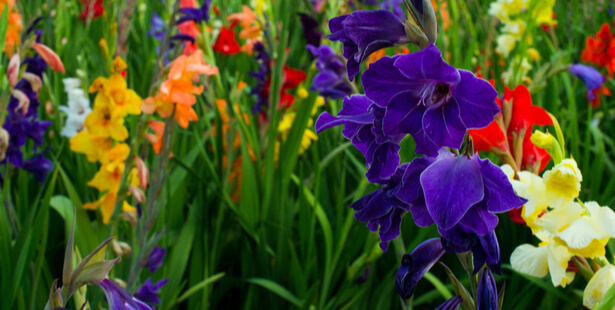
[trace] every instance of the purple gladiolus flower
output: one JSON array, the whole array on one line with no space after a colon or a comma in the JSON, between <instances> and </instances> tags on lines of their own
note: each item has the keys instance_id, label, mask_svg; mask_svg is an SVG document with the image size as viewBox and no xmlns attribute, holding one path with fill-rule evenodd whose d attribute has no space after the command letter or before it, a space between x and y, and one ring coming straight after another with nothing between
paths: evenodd
<instances>
[{"instance_id":1,"label":"purple gladiolus flower","mask_svg":"<svg viewBox=\"0 0 615 310\"><path fill-rule=\"evenodd\" d=\"M416 152L424 155L435 156L441 147L460 148L467 129L481 128L490 124L499 110L495 102L497 93L489 83L474 76L471 72L457 69L445 63L436 45L430 44L426 49L412 54L383 58L372 64L363 76L363 85L367 96L380 106L386 107L386 113L382 123L385 135L411 134L416 141Z\"/></svg>"},{"instance_id":2,"label":"purple gladiolus flower","mask_svg":"<svg viewBox=\"0 0 615 310\"><path fill-rule=\"evenodd\" d=\"M440 240L440 238L434 238L425 241L416 247L410 254L406 254L403 256L401 264L397 272L395 282L395 287L398 293L402 298L407 299L411 297L418 282L440 258L445 252Z\"/></svg>"},{"instance_id":3,"label":"purple gladiolus flower","mask_svg":"<svg viewBox=\"0 0 615 310\"><path fill-rule=\"evenodd\" d=\"M366 165L369 169L366 175L369 181L373 183L388 184L388 178L394 174L400 163L399 153L399 144L405 135L387 136L382 131L382 119L384 115L384 109L376 105L367 97L360 95L355 95L344 99L343 107L336 118L327 112L323 112L316 122L315 127L317 133L334 126L340 125L344 125L343 135L352 142L354 146L362 152L366 160Z\"/></svg>"},{"instance_id":4,"label":"purple gladiolus flower","mask_svg":"<svg viewBox=\"0 0 615 310\"><path fill-rule=\"evenodd\" d=\"M341 41L343 44L343 54L347 60L347 75L352 82L355 76L360 70L360 65L369 55L378 50L387 47L405 44L410 42L406 36L404 23L394 14L386 10L376 10L374 11L356 11L349 15L340 16L332 19L328 22L332 34L327 37L333 41Z\"/></svg>"},{"instance_id":5,"label":"purple gladiolus flower","mask_svg":"<svg viewBox=\"0 0 615 310\"><path fill-rule=\"evenodd\" d=\"M352 93L352 88L346 80L344 64L340 56L338 56L330 46L322 44L319 48L309 44L307 48L314 56L318 57L316 64L316 68L320 71L316 75L313 80L311 89L319 92L321 96L335 99L342 98Z\"/></svg>"},{"instance_id":6,"label":"purple gladiolus flower","mask_svg":"<svg viewBox=\"0 0 615 310\"><path fill-rule=\"evenodd\" d=\"M446 251L463 252L472 250L476 257L475 272L486 262L495 272L499 272L499 247L493 231L498 223L498 218L494 213L502 213L521 206L528 201L517 196L506 176L500 169L488 160L481 160L476 153L470 157L463 155L455 156L443 148L435 159L425 158L416 159L416 169L408 169L403 177L402 185L396 195L397 198L411 206L410 211L416 224L422 228L435 223L442 237L446 239L445 245Z\"/></svg>"},{"instance_id":7,"label":"purple gladiolus flower","mask_svg":"<svg viewBox=\"0 0 615 310\"><path fill-rule=\"evenodd\" d=\"M459 296L454 296L449 299L436 308L435 310L454 310L458 309L458 308L462 302L462 298Z\"/></svg>"},{"instance_id":8,"label":"purple gladiolus flower","mask_svg":"<svg viewBox=\"0 0 615 310\"><path fill-rule=\"evenodd\" d=\"M111 310L121 309L140 310L152 310L149 306L131 295L125 290L120 287L114 282L109 279L103 279L99 285L103 291L105 295L106 300Z\"/></svg>"},{"instance_id":9,"label":"purple gladiolus flower","mask_svg":"<svg viewBox=\"0 0 615 310\"><path fill-rule=\"evenodd\" d=\"M321 42L322 34L319 30L319 22L313 17L304 13L300 13L300 21L303 29L303 33L307 43L307 45L311 45L316 47L320 46Z\"/></svg>"},{"instance_id":10,"label":"purple gladiolus flower","mask_svg":"<svg viewBox=\"0 0 615 310\"><path fill-rule=\"evenodd\" d=\"M268 106L268 100L263 91L266 87L267 80L269 75L269 66L268 68L269 57L266 51L264 45L260 42L254 43L253 49L258 65L258 71L254 72L249 72L248 75L254 77L257 83L252 89L251 94L257 96L257 100L256 104L252 108L253 115L262 111L264 107Z\"/></svg>"},{"instance_id":11,"label":"purple gladiolus flower","mask_svg":"<svg viewBox=\"0 0 615 310\"><path fill-rule=\"evenodd\" d=\"M587 90L587 97L591 100L595 99L594 91L600 88L606 80L604 76L593 67L580 64L575 64L570 66L569 72L577 77L583 81L586 86Z\"/></svg>"},{"instance_id":12,"label":"purple gladiolus flower","mask_svg":"<svg viewBox=\"0 0 615 310\"><path fill-rule=\"evenodd\" d=\"M209 20L209 14L210 4L211 0L205 0L200 8L180 8L179 11L182 15L178 20L176 24L180 24L184 22L192 20L197 23L206 22Z\"/></svg>"},{"instance_id":13,"label":"purple gladiolus flower","mask_svg":"<svg viewBox=\"0 0 615 310\"><path fill-rule=\"evenodd\" d=\"M498 296L497 289L494 277L489 269L483 269L479 279L477 291L477 301L476 299L477 310L485 310L498 309Z\"/></svg>"},{"instance_id":14,"label":"purple gladiolus flower","mask_svg":"<svg viewBox=\"0 0 615 310\"><path fill-rule=\"evenodd\" d=\"M148 278L143 285L142 285L134 296L136 298L148 304L153 307L161 302L159 298L159 291L163 285L167 283L170 279L164 279L154 284L153 283L151 278Z\"/></svg>"},{"instance_id":15,"label":"purple gladiolus flower","mask_svg":"<svg viewBox=\"0 0 615 310\"><path fill-rule=\"evenodd\" d=\"M151 273L154 273L158 268L162 266L164 257L165 257L166 251L164 248L159 247L155 247L150 254L146 263L145 267L148 268Z\"/></svg>"}]
</instances>

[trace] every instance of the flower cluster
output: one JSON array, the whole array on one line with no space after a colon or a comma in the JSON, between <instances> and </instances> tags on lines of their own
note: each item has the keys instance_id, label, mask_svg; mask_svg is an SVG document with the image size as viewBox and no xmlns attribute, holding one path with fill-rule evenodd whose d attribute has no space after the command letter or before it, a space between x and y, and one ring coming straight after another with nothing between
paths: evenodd
<instances>
[{"instance_id":1,"label":"flower cluster","mask_svg":"<svg viewBox=\"0 0 615 310\"><path fill-rule=\"evenodd\" d=\"M615 72L615 34L611 33L609 23L604 23L599 31L596 33L594 37L588 37L586 40L585 47L580 58L584 61L595 65L607 69L609 76L612 77Z\"/></svg>"},{"instance_id":2,"label":"flower cluster","mask_svg":"<svg viewBox=\"0 0 615 310\"><path fill-rule=\"evenodd\" d=\"M318 91L321 96L334 99L342 98L351 94L352 92L352 87L346 80L344 63L340 56L337 55L330 46L323 44L318 47L311 45L306 46L313 56L318 57L316 61L316 67L319 71L315 76L312 82L312 86L310 90Z\"/></svg>"},{"instance_id":3,"label":"flower cluster","mask_svg":"<svg viewBox=\"0 0 615 310\"><path fill-rule=\"evenodd\" d=\"M241 13L235 13L231 14L227 17L227 21L238 22L242 29L239 34L239 39L245 40L245 44L241 46L240 51L247 53L248 55L252 55L254 51L254 44L262 40L261 35L262 31L257 21L255 13L247 6L243 5ZM220 39L222 35L221 31L219 38ZM227 33L227 35L232 33ZM215 50L216 45L214 45Z\"/></svg>"},{"instance_id":4,"label":"flower cluster","mask_svg":"<svg viewBox=\"0 0 615 310\"><path fill-rule=\"evenodd\" d=\"M516 55L512 60L507 71L503 76L505 84L518 84L520 80L526 77L526 75L532 67L527 58L536 61L541 57L535 48L530 47L533 43L533 39L527 31L527 27L545 25L550 27L558 24L553 18L553 7L555 4L555 0L540 1L520 0L499 0L491 3L489 10L489 15L496 17L503 25L501 29L501 34L496 38L497 43L496 52L506 58L522 40L528 47L523 55Z\"/></svg>"},{"instance_id":5,"label":"flower cluster","mask_svg":"<svg viewBox=\"0 0 615 310\"><path fill-rule=\"evenodd\" d=\"M432 242L425 251L438 254L431 257L405 257L396 279L396 289L403 298L409 298L417 282L445 251L463 253L470 251L474 254L473 274L477 274L486 264L491 271L500 273L500 253L494 229L498 222L497 214L522 206L527 201L516 195L505 174L495 165L472 154L470 141L465 138L468 130L485 127L491 123L500 110L495 101L497 93L489 83L474 76L471 72L457 69L445 63L438 48L430 43L425 48L412 54L384 57L370 65L361 78L365 94L346 97L342 109L336 117L325 111L315 124L317 132L338 125L344 125L343 135L364 155L368 169L367 180L384 186L350 205L358 212L354 216L373 232L379 231L382 249L386 252L388 243L399 235L402 216L409 211L416 225L426 227L435 224L443 238ZM344 42L344 55L348 60L348 72L350 77L359 72L359 64L371 53L384 46L405 42L407 27L397 25L398 17L391 18L386 11L364 11L330 20L331 38ZM407 163L401 163L399 153L400 143L409 134L415 139L417 153L423 155ZM427 2L412 1L419 13L428 12ZM464 141L468 141L462 153L451 153L447 148L461 150ZM424 24L422 36L429 37L433 34Z\"/></svg>"},{"instance_id":6,"label":"flower cluster","mask_svg":"<svg viewBox=\"0 0 615 310\"><path fill-rule=\"evenodd\" d=\"M141 115L141 98L132 90L127 88L126 81L120 71L126 70L126 65L122 59L118 57L113 60L112 69L112 75L108 78L98 77L89 88L89 93L96 93L93 110L85 119L83 129L70 139L70 147L74 152L86 154L88 160L92 162L98 161L101 165L100 169L88 184L100 191L102 195L97 201L82 205L86 209L101 209L104 224L108 223L114 210L125 167L124 162L130 153L130 147L124 142L128 137L128 131L124 124L124 118L129 115ZM135 187L139 186L139 180L137 176L137 170L133 169L128 175L126 183ZM135 212L134 208L124 201L123 206L124 211Z\"/></svg>"},{"instance_id":7,"label":"flower cluster","mask_svg":"<svg viewBox=\"0 0 615 310\"><path fill-rule=\"evenodd\" d=\"M172 62L170 69L167 75L167 79L161 83L157 94L144 100L142 107L143 112L149 114L156 112L163 118L173 117L182 128L187 128L190 121L197 121L198 117L192 107L196 102L196 95L200 95L203 91L203 85L197 86L194 85L194 80L198 79L199 75L214 75L218 73L218 68L205 64L200 50L197 50L189 56L181 55Z\"/></svg>"},{"instance_id":8,"label":"flower cluster","mask_svg":"<svg viewBox=\"0 0 615 310\"><path fill-rule=\"evenodd\" d=\"M11 58L7 73L12 90L5 113L2 127L3 131L0 139L6 152L2 154L2 163L9 163L15 167L28 171L34 175L37 181L43 182L52 165L51 161L45 158L46 149L40 150L44 143L43 137L51 122L39 120L38 110L40 105L39 94L43 86L43 74L48 65L54 70L63 72L64 68L58 56L46 46L38 42L41 35L36 34L36 42L32 46L33 52L21 63L19 54L14 54ZM35 155L28 159L24 159L24 149L29 139L33 141L33 151ZM20 68L24 64L26 68L20 75ZM35 23L30 28L34 27Z\"/></svg>"}]
</instances>

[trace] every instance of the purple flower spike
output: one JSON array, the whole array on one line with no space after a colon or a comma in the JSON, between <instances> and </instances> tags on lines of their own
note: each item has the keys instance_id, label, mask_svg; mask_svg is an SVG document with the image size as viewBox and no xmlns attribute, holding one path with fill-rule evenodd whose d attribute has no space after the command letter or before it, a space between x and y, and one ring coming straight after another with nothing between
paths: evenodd
<instances>
[{"instance_id":1,"label":"purple flower spike","mask_svg":"<svg viewBox=\"0 0 615 310\"><path fill-rule=\"evenodd\" d=\"M386 114L383 120L383 129L385 135L411 134L416 141L416 152L424 155L435 156L441 147L460 148L467 129L482 128L492 122L499 109L495 102L497 93L489 83L474 76L471 72L457 69L445 63L438 48L431 43L426 49L412 54L382 58L370 66L363 76L363 84L367 96L377 104L386 108Z\"/></svg>"},{"instance_id":2,"label":"purple flower spike","mask_svg":"<svg viewBox=\"0 0 615 310\"><path fill-rule=\"evenodd\" d=\"M438 307L434 310L454 310L458 309L458 308L462 302L462 298L459 296L454 296L443 303Z\"/></svg>"},{"instance_id":3,"label":"purple flower spike","mask_svg":"<svg viewBox=\"0 0 615 310\"><path fill-rule=\"evenodd\" d=\"M317 19L307 14L299 13L300 17L300 21L303 29L303 33L307 43L307 45L310 45L318 47L321 44L322 34L319 29L320 25Z\"/></svg>"},{"instance_id":4,"label":"purple flower spike","mask_svg":"<svg viewBox=\"0 0 615 310\"><path fill-rule=\"evenodd\" d=\"M586 86L587 90L587 95L590 100L594 100L595 98L594 91L600 88L606 80L604 76L593 67L580 64L575 64L570 66L569 72L577 77L583 81Z\"/></svg>"},{"instance_id":5,"label":"purple flower spike","mask_svg":"<svg viewBox=\"0 0 615 310\"><path fill-rule=\"evenodd\" d=\"M343 107L336 118L327 112L323 112L320 116L315 125L317 133L334 126L341 125L345 125L343 132L344 137L352 141L353 145L362 152L366 160L366 165L369 169L366 175L369 181L373 183L387 184L387 180L396 170L400 162L399 154L398 153L400 148L398 144L403 138L404 134L393 136L387 136L382 133L382 118L384 115L384 109L376 105L366 97L361 95L355 95L344 99Z\"/></svg>"},{"instance_id":6,"label":"purple flower spike","mask_svg":"<svg viewBox=\"0 0 615 310\"><path fill-rule=\"evenodd\" d=\"M109 309L114 310L118 309L151 310L149 306L137 299L131 295L125 290L120 287L114 282L109 279L103 279L99 285L103 291L105 295L106 300L109 306Z\"/></svg>"},{"instance_id":7,"label":"purple flower spike","mask_svg":"<svg viewBox=\"0 0 615 310\"><path fill-rule=\"evenodd\" d=\"M25 161L22 168L27 171L33 174L35 178L39 183L43 183L47 174L51 170L52 166L52 162L44 156L48 150L46 150L29 159L29 160Z\"/></svg>"},{"instance_id":8,"label":"purple flower spike","mask_svg":"<svg viewBox=\"0 0 615 310\"><path fill-rule=\"evenodd\" d=\"M478 284L477 293L477 310L485 310L498 309L498 296L497 289L494 277L489 269L484 269L481 274Z\"/></svg>"},{"instance_id":9,"label":"purple flower spike","mask_svg":"<svg viewBox=\"0 0 615 310\"><path fill-rule=\"evenodd\" d=\"M154 273L158 268L162 266L163 260L167 251L163 248L159 247L155 247L148 258L145 267L148 268L151 273Z\"/></svg>"},{"instance_id":10,"label":"purple flower spike","mask_svg":"<svg viewBox=\"0 0 615 310\"><path fill-rule=\"evenodd\" d=\"M343 55L348 60L347 65L347 75L352 82L355 76L360 72L360 65L369 55L378 50L383 48L410 43L406 35L404 23L394 14L386 10L376 10L374 11L356 11L349 15L340 16L329 20L329 27L332 33L328 38L332 41L341 41L343 44Z\"/></svg>"},{"instance_id":11,"label":"purple flower spike","mask_svg":"<svg viewBox=\"0 0 615 310\"><path fill-rule=\"evenodd\" d=\"M314 56L318 57L316 63L316 67L319 71L316 75L313 80L311 89L319 92L321 96L335 99L342 98L352 93L352 88L346 81L344 64L340 56L337 55L330 46L322 44L318 48L312 45L308 45L307 48Z\"/></svg>"},{"instance_id":12,"label":"purple flower spike","mask_svg":"<svg viewBox=\"0 0 615 310\"><path fill-rule=\"evenodd\" d=\"M160 303L159 295L159 291L163 285L167 283L170 279L164 279L160 281L155 284L152 283L152 279L148 278L143 285L142 285L134 296L138 299L152 306Z\"/></svg>"},{"instance_id":13,"label":"purple flower spike","mask_svg":"<svg viewBox=\"0 0 615 310\"><path fill-rule=\"evenodd\" d=\"M440 258L445 252L441 243L440 238L434 238L425 241L416 247L411 254L406 254L403 256L401 266L400 266L396 275L395 286L398 293L403 299L407 299L411 297L418 282Z\"/></svg>"}]
</instances>

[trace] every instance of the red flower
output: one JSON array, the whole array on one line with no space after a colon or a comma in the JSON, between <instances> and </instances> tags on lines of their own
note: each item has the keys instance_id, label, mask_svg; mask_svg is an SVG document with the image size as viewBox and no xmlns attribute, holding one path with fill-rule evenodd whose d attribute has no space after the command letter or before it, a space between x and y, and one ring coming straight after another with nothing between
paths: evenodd
<instances>
[{"instance_id":1,"label":"red flower","mask_svg":"<svg viewBox=\"0 0 615 310\"><path fill-rule=\"evenodd\" d=\"M521 215L523 208L519 208L515 209L511 209L508 213L509 218L515 223L521 224L525 225L526 223L524 219L523 219Z\"/></svg>"},{"instance_id":2,"label":"red flower","mask_svg":"<svg viewBox=\"0 0 615 310\"><path fill-rule=\"evenodd\" d=\"M596 34L595 37L588 37L586 40L586 45L581 57L582 60L599 66L605 67L608 71L611 78L615 72L615 36L610 31L609 23L605 23Z\"/></svg>"},{"instance_id":3,"label":"red flower","mask_svg":"<svg viewBox=\"0 0 615 310\"><path fill-rule=\"evenodd\" d=\"M507 154L514 158L515 143L521 136L521 140L523 150L521 160L517 159L515 160L521 163L521 170L533 169L535 165L539 162L538 173L544 169L550 158L544 149L536 147L531 141L532 127L535 125L543 126L552 124L552 120L546 111L542 108L537 106L533 106L530 94L527 88L523 85L519 85L512 91L506 86L503 100L497 98L496 101L501 110L490 125L481 129L472 129L469 132L474 142L474 149L476 152L481 151L487 151L492 152L499 156Z\"/></svg>"},{"instance_id":4,"label":"red flower","mask_svg":"<svg viewBox=\"0 0 615 310\"><path fill-rule=\"evenodd\" d=\"M284 79L281 87L279 107L288 108L293 104L295 97L288 92L288 91L293 89L299 86L306 78L306 73L300 70L291 68L286 65L284 67ZM263 90L263 94L267 97L269 96L271 84L271 79L269 77Z\"/></svg>"},{"instance_id":5,"label":"red flower","mask_svg":"<svg viewBox=\"0 0 615 310\"><path fill-rule=\"evenodd\" d=\"M235 33L232 31L238 22L236 21L231 24L229 28L223 27L222 28L214 45L212 50L228 55L234 55L240 52L240 47L239 43L235 40Z\"/></svg>"},{"instance_id":6,"label":"red flower","mask_svg":"<svg viewBox=\"0 0 615 310\"><path fill-rule=\"evenodd\" d=\"M88 18L95 19L103 15L104 11L103 0L80 0L84 6L84 9L80 15L80 19L83 21L87 20Z\"/></svg>"}]
</instances>

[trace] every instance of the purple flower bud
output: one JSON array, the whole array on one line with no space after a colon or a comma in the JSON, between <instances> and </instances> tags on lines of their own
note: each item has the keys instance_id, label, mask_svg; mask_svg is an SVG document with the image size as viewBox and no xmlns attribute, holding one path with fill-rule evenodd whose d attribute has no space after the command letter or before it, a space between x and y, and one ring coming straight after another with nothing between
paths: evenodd
<instances>
[{"instance_id":1,"label":"purple flower bud","mask_svg":"<svg viewBox=\"0 0 615 310\"><path fill-rule=\"evenodd\" d=\"M355 76L360 70L360 65L369 55L378 50L384 48L408 43L409 41L406 36L405 25L396 15L386 10L377 10L375 11L356 11L349 15L340 16L332 19L328 22L332 34L327 37L333 41L341 41L343 44L343 52L344 56L347 60L347 75L352 82Z\"/></svg>"},{"instance_id":2,"label":"purple flower bud","mask_svg":"<svg viewBox=\"0 0 615 310\"><path fill-rule=\"evenodd\" d=\"M210 4L211 0L205 0L200 8L182 8L178 10L182 15L175 24L180 24L187 21L193 21L197 23L206 22L209 20L209 14Z\"/></svg>"},{"instance_id":3,"label":"purple flower bud","mask_svg":"<svg viewBox=\"0 0 615 310\"><path fill-rule=\"evenodd\" d=\"M150 254L146 263L145 267L152 273L154 273L158 268L162 266L164 257L165 257L166 251L164 248L159 247L155 247Z\"/></svg>"},{"instance_id":4,"label":"purple flower bud","mask_svg":"<svg viewBox=\"0 0 615 310\"><path fill-rule=\"evenodd\" d=\"M449 299L443 303L438 307L434 310L456 310L462 302L462 298L459 296L453 296L453 297Z\"/></svg>"},{"instance_id":5,"label":"purple flower bud","mask_svg":"<svg viewBox=\"0 0 615 310\"><path fill-rule=\"evenodd\" d=\"M150 306L154 306L160 303L159 295L159 291L163 285L167 283L170 279L164 279L160 281L155 284L152 283L152 279L148 278L142 286L138 290L134 297L150 305Z\"/></svg>"},{"instance_id":6,"label":"purple flower bud","mask_svg":"<svg viewBox=\"0 0 615 310\"><path fill-rule=\"evenodd\" d=\"M441 243L440 238L434 238L425 241L416 247L410 254L406 254L403 256L401 264L396 275L395 286L398 293L403 299L407 299L411 297L418 282L441 257L445 252Z\"/></svg>"},{"instance_id":7,"label":"purple flower bud","mask_svg":"<svg viewBox=\"0 0 615 310\"><path fill-rule=\"evenodd\" d=\"M591 100L595 99L594 91L600 88L606 80L604 76L593 67L580 64L575 64L570 66L569 72L574 75L580 79L585 83L587 90L587 97Z\"/></svg>"},{"instance_id":8,"label":"purple flower bud","mask_svg":"<svg viewBox=\"0 0 615 310\"><path fill-rule=\"evenodd\" d=\"M352 88L347 82L345 78L345 69L341 57L336 54L330 46L322 44L319 48L312 45L308 45L307 48L314 56L318 57L316 63L316 67L319 71L315 76L313 80L311 89L319 92L321 96L335 99L342 98L348 95L352 92Z\"/></svg>"},{"instance_id":9,"label":"purple flower bud","mask_svg":"<svg viewBox=\"0 0 615 310\"><path fill-rule=\"evenodd\" d=\"M498 296L497 289L494 277L489 269L483 269L479 279L477 291L477 298L476 302L477 306L477 310L487 310L498 309Z\"/></svg>"}]
</instances>

